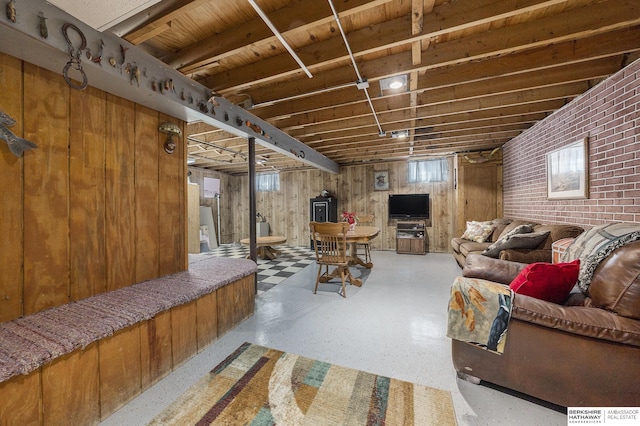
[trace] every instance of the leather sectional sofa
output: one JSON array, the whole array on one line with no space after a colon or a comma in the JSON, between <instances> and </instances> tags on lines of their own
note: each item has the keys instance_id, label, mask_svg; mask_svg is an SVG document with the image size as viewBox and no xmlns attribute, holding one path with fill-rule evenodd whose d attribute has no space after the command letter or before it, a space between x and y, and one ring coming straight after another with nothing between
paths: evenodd
<instances>
[{"instance_id":1,"label":"leather sectional sofa","mask_svg":"<svg viewBox=\"0 0 640 426\"><path fill-rule=\"evenodd\" d=\"M452 360L459 377L475 382L486 381L565 407L639 406L640 400L640 283L640 240L618 248L598 264L593 275L587 294L574 290L562 305L519 294L514 295L504 352L500 355L470 343L452 339ZM471 253L467 258L462 275L508 285L526 265Z\"/></svg>"},{"instance_id":2,"label":"leather sectional sofa","mask_svg":"<svg viewBox=\"0 0 640 426\"><path fill-rule=\"evenodd\" d=\"M524 263L547 262L552 262L552 244L559 239L576 237L584 231L582 227L564 224L540 224L528 221L498 218L489 222L493 227L493 231L485 241L480 242L458 237L451 239L451 246L454 257L461 267L465 266L466 257L473 253L479 254L521 225L532 225L532 233L549 233L547 238L542 240L537 246L528 248L510 248L499 251L498 259Z\"/></svg>"}]
</instances>

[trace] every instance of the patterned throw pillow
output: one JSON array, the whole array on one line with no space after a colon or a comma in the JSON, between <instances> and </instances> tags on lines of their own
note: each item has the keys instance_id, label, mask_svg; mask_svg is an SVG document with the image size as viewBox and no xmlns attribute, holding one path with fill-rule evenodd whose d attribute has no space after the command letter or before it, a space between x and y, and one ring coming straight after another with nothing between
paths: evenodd
<instances>
[{"instance_id":1,"label":"patterned throw pillow","mask_svg":"<svg viewBox=\"0 0 640 426\"><path fill-rule=\"evenodd\" d=\"M480 243L487 241L486 240L491 234L496 227L489 221L485 222L471 221L466 221L467 225L466 229L461 238L473 241Z\"/></svg>"}]
</instances>

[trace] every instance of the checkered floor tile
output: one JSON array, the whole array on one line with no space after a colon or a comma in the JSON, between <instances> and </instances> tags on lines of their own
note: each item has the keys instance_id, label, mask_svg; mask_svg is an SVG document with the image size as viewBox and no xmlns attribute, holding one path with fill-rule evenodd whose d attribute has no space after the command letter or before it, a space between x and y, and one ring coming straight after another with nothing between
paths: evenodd
<instances>
[{"instance_id":1,"label":"checkered floor tile","mask_svg":"<svg viewBox=\"0 0 640 426\"><path fill-rule=\"evenodd\" d=\"M258 293L267 291L310 264L315 263L315 253L308 247L296 247L282 245L273 247L282 253L273 260L268 260L258 259ZM209 256L220 257L245 258L249 253L249 247L237 244L224 244L208 252L202 253L195 255L189 254L190 261Z\"/></svg>"}]
</instances>

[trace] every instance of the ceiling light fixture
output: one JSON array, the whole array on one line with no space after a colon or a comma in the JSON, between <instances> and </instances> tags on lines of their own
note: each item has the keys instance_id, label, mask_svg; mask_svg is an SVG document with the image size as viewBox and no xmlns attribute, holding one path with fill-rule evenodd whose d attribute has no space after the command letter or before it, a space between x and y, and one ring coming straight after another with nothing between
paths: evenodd
<instances>
[{"instance_id":1,"label":"ceiling light fixture","mask_svg":"<svg viewBox=\"0 0 640 426\"><path fill-rule=\"evenodd\" d=\"M379 82L381 90L392 90L399 89L403 87L407 87L407 74L403 74L399 75L380 79Z\"/></svg>"},{"instance_id":2,"label":"ceiling light fixture","mask_svg":"<svg viewBox=\"0 0 640 426\"><path fill-rule=\"evenodd\" d=\"M286 42L281 34L269 19L266 15L254 1L255 0L247 0L250 4L273 33L284 46L290 54L309 78L312 78L313 76L307 67L293 50L290 45Z\"/></svg>"},{"instance_id":3,"label":"ceiling light fixture","mask_svg":"<svg viewBox=\"0 0 640 426\"><path fill-rule=\"evenodd\" d=\"M391 133L391 137L394 138L405 138L409 136L409 131L407 130L399 130L397 131L392 131Z\"/></svg>"}]
</instances>

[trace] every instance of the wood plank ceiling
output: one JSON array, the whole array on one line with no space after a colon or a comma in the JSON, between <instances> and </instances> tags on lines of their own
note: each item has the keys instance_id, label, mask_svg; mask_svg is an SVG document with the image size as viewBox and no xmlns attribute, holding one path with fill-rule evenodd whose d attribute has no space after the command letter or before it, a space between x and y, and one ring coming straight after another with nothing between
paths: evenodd
<instances>
[{"instance_id":1,"label":"wood plank ceiling","mask_svg":"<svg viewBox=\"0 0 640 426\"><path fill-rule=\"evenodd\" d=\"M636 0L331 0L254 0L312 73L310 79L246 0L167 0L113 27L112 31L230 100L242 106L342 165L427 158L451 153L495 149L640 56L640 3ZM232 174L247 173L247 141L202 123L188 125L189 153L197 166ZM294 159L258 146L258 171L287 170L308 167ZM408 86L397 90L381 89L380 79L401 74L407 75ZM357 66L354 66L339 28L343 29ZM357 87L359 76L370 85L366 91ZM393 137L392 132L408 131L408 137ZM333 16L332 4L339 16L340 26Z\"/></svg>"}]
</instances>

